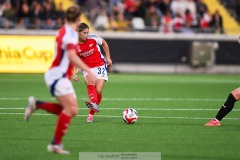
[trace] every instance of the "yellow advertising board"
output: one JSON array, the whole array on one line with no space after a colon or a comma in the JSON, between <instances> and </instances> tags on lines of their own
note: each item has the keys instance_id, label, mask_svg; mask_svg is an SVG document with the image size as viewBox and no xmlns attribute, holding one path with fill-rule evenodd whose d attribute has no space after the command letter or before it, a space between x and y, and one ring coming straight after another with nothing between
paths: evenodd
<instances>
[{"instance_id":1,"label":"yellow advertising board","mask_svg":"<svg viewBox=\"0 0 240 160\"><path fill-rule=\"evenodd\" d=\"M53 36L19 36L13 35L15 36L7 35L1 35L0 38L0 73L44 73L50 66L52 62L54 57L55 37Z\"/></svg>"}]
</instances>

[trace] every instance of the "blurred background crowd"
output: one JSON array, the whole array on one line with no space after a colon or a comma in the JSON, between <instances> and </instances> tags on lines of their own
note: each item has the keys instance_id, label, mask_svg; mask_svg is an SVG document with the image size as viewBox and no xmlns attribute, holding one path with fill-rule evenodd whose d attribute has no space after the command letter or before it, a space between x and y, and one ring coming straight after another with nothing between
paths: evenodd
<instances>
[{"instance_id":1,"label":"blurred background crowd","mask_svg":"<svg viewBox=\"0 0 240 160\"><path fill-rule=\"evenodd\" d=\"M95 29L101 31L142 31L157 32L170 33L174 32L179 33L224 33L223 21L223 17L218 9L211 13L203 0L70 0L74 3L80 5L84 15ZM53 0L0 0L0 28L9 28L44 29L57 29L63 25L64 21L65 7L61 1ZM240 21L240 0L219 0L221 3L231 15L239 23Z\"/></svg>"}]
</instances>

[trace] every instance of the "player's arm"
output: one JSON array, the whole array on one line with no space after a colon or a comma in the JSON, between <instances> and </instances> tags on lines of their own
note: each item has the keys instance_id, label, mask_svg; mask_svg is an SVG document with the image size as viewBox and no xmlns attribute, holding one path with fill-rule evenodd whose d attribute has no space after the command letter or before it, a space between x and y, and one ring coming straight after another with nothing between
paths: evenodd
<instances>
[{"instance_id":1,"label":"player's arm","mask_svg":"<svg viewBox=\"0 0 240 160\"><path fill-rule=\"evenodd\" d=\"M94 74L86 64L77 56L75 48L70 48L72 49L68 49L67 51L70 62L78 68L80 68L85 71L87 72L89 77L88 78L89 82L87 83L91 84L95 84L96 80L96 76Z\"/></svg>"},{"instance_id":2,"label":"player's arm","mask_svg":"<svg viewBox=\"0 0 240 160\"><path fill-rule=\"evenodd\" d=\"M78 76L77 78L78 68L75 66L74 65L73 72L73 80L74 82L78 82L79 80Z\"/></svg>"},{"instance_id":3,"label":"player's arm","mask_svg":"<svg viewBox=\"0 0 240 160\"><path fill-rule=\"evenodd\" d=\"M112 60L111 60L109 47L107 43L103 38L102 40L102 46L104 51L106 55L106 57L107 65L112 66Z\"/></svg>"}]
</instances>

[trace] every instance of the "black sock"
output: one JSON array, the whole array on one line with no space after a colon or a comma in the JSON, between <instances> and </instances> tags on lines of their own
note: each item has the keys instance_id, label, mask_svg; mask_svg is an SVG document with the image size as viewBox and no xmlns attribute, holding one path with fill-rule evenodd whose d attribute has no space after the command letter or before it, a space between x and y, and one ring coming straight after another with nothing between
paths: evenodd
<instances>
[{"instance_id":1,"label":"black sock","mask_svg":"<svg viewBox=\"0 0 240 160\"><path fill-rule=\"evenodd\" d=\"M235 98L232 94L233 93L230 93L226 101L217 114L215 118L220 121L233 109L234 105L237 100Z\"/></svg>"}]
</instances>

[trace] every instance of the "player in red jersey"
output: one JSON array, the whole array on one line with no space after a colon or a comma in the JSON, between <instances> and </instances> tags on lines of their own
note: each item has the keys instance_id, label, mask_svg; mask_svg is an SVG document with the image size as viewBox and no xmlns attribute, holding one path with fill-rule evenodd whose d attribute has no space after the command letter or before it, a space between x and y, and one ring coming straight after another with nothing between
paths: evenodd
<instances>
[{"instance_id":1,"label":"player in red jersey","mask_svg":"<svg viewBox=\"0 0 240 160\"><path fill-rule=\"evenodd\" d=\"M93 118L96 111L94 111L92 106L99 105L102 99L102 91L104 84L108 79L107 70L107 66L112 66L112 61L110 57L110 54L109 47L106 41L102 38L98 36L93 34L89 34L89 27L86 23L82 23L78 26L77 30L78 34L78 40L79 42L76 48L77 50L78 55L91 69L97 77L97 80L95 84L93 84L89 83L89 80L88 73L84 71L83 72L84 79L87 86L88 94L90 101L86 101L86 106L90 108L89 114L88 115L87 122L93 122ZM100 46L101 44L106 55L105 59L100 50ZM77 76L76 75L77 71L76 69L73 78L74 82L79 80Z\"/></svg>"},{"instance_id":2,"label":"player in red jersey","mask_svg":"<svg viewBox=\"0 0 240 160\"><path fill-rule=\"evenodd\" d=\"M80 8L75 5L70 7L66 10L66 23L63 27L58 30L56 38L55 51L55 55L54 60L51 67L45 74L45 81L48 88L53 96L55 96L59 103L47 102L40 101L35 98L31 96L28 100L29 102L25 112L25 120L27 121L33 112L38 109L42 109L47 111L58 116L54 137L52 142L47 147L48 151L61 154L68 154L69 152L63 149L62 139L67 130L70 123L72 117L78 113L78 108L77 106L76 95L70 79L72 75L73 64L85 71L88 75L88 79L89 83L95 84L96 77L90 69L77 55L76 49L76 45L78 42L78 36L76 31L77 27L80 22Z\"/></svg>"}]
</instances>

